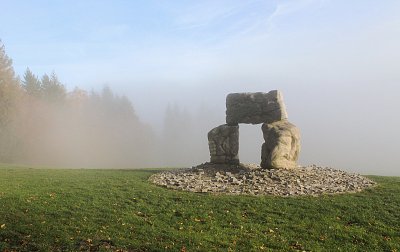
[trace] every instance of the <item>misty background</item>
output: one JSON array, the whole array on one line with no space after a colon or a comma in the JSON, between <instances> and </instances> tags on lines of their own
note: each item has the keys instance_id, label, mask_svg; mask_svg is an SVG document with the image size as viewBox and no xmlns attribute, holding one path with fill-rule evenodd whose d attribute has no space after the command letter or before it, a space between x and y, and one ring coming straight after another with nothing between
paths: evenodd
<instances>
[{"instance_id":1,"label":"misty background","mask_svg":"<svg viewBox=\"0 0 400 252\"><path fill-rule=\"evenodd\" d=\"M286 1L187 1L183 2L145 1L61 1L2 1L0 36L8 56L14 60L12 65L22 91L18 103L37 112L29 112L35 120L21 122L14 118L12 130L23 124L25 134L16 150L24 147L24 155L1 161L72 167L137 167L190 166L209 160L207 133L210 129L225 122L225 96L231 92L251 92L277 89L282 90L290 121L301 129L302 147L299 163L304 164L317 164L365 174L400 175L398 150L400 121L398 114L400 99L400 1L350 1L308 0ZM39 80L53 72L59 83L65 88L64 105L58 108L42 97L32 99L22 84L28 67ZM240 125L240 143L239 156L242 162L259 163L262 138L261 125ZM80 89L84 95L79 109L74 105Z\"/></svg>"}]
</instances>

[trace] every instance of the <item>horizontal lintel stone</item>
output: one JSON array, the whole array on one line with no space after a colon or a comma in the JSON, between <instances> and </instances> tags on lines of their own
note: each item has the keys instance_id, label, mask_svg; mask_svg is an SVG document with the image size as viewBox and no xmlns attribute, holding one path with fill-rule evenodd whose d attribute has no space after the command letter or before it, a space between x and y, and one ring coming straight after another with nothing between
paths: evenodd
<instances>
[{"instance_id":1,"label":"horizontal lintel stone","mask_svg":"<svg viewBox=\"0 0 400 252\"><path fill-rule=\"evenodd\" d=\"M229 125L236 125L240 123L255 124L266 123L270 123L282 120L287 119L287 114L282 95L280 91L276 90L273 90L267 93L262 92L250 93L232 93L227 95L226 102L226 123Z\"/></svg>"}]
</instances>

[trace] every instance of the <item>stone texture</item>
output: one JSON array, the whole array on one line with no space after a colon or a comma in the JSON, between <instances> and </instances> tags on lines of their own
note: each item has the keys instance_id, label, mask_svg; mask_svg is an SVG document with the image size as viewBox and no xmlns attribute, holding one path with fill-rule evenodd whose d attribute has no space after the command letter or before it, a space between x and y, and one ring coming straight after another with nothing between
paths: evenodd
<instances>
[{"instance_id":1,"label":"stone texture","mask_svg":"<svg viewBox=\"0 0 400 252\"><path fill-rule=\"evenodd\" d=\"M268 169L291 169L297 167L297 162L300 149L300 133L297 127L286 120L276 122L268 124L266 123L262 124L262 129L263 135L265 142L262 146L261 157L261 167Z\"/></svg>"},{"instance_id":2,"label":"stone texture","mask_svg":"<svg viewBox=\"0 0 400 252\"><path fill-rule=\"evenodd\" d=\"M189 169L183 169L158 173L152 175L149 179L152 183L171 189L202 193L211 193L241 195L272 195L289 197L305 195L309 195L316 196L326 194L333 194L355 192L359 192L365 189L376 185L375 182L357 174L348 173L343 171L327 167L320 167L312 165L292 170L280 169L270 169L272 170L261 169L259 165L232 165L232 169L225 165L219 165L208 163Z\"/></svg>"},{"instance_id":3,"label":"stone texture","mask_svg":"<svg viewBox=\"0 0 400 252\"><path fill-rule=\"evenodd\" d=\"M236 125L239 123L255 124L266 123L270 123L282 120L287 119L287 114L282 95L280 91L274 90L267 93L260 92L252 93L232 93L227 95L226 102L226 123L229 125Z\"/></svg>"},{"instance_id":4,"label":"stone texture","mask_svg":"<svg viewBox=\"0 0 400 252\"><path fill-rule=\"evenodd\" d=\"M239 126L221 125L211 130L208 134L208 139L210 154L210 160L212 163L231 164L238 164L239 162L238 154L239 146Z\"/></svg>"},{"instance_id":5,"label":"stone texture","mask_svg":"<svg viewBox=\"0 0 400 252\"><path fill-rule=\"evenodd\" d=\"M227 96L226 101L226 120L227 124L219 126L211 130L208 135L210 154L212 163L221 164L239 164L238 151L239 147L238 126L239 123L255 124L264 123L262 128L265 141L262 147L262 152L261 156L262 160L261 166L268 169L275 168L279 169L282 168L295 168L300 148L300 134L298 129L287 121L287 114L281 92L276 90L265 93L261 92L251 93L232 93Z\"/></svg>"}]
</instances>

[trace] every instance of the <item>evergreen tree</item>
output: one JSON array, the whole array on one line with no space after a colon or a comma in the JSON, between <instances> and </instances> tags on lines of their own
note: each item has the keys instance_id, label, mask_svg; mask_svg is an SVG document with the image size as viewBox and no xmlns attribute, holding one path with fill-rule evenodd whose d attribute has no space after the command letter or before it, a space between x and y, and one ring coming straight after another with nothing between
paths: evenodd
<instances>
[{"instance_id":1,"label":"evergreen tree","mask_svg":"<svg viewBox=\"0 0 400 252\"><path fill-rule=\"evenodd\" d=\"M7 56L5 50L5 46L1 43L1 39L0 42L0 84L1 86L10 85L10 84L16 82L15 73L12 66L12 60Z\"/></svg>"},{"instance_id":2,"label":"evergreen tree","mask_svg":"<svg viewBox=\"0 0 400 252\"><path fill-rule=\"evenodd\" d=\"M4 45L0 44L0 128L6 126L10 121L17 104L17 100L19 95L19 85L18 80L15 76L15 73L12 66L12 61L6 54Z\"/></svg>"},{"instance_id":3,"label":"evergreen tree","mask_svg":"<svg viewBox=\"0 0 400 252\"><path fill-rule=\"evenodd\" d=\"M56 102L60 103L64 102L64 101L66 97L66 90L64 86L58 79L57 75L53 72L50 77L46 74L42 76L41 83L41 89L43 94L43 98L48 101L52 102Z\"/></svg>"},{"instance_id":4,"label":"evergreen tree","mask_svg":"<svg viewBox=\"0 0 400 252\"><path fill-rule=\"evenodd\" d=\"M41 79L41 88L44 98L47 98L48 93L51 88L51 84L50 77L46 74L44 74Z\"/></svg>"},{"instance_id":5,"label":"evergreen tree","mask_svg":"<svg viewBox=\"0 0 400 252\"><path fill-rule=\"evenodd\" d=\"M112 102L114 99L114 94L110 87L109 86L105 86L104 88L103 86L102 93L102 98L104 101L112 103Z\"/></svg>"},{"instance_id":6,"label":"evergreen tree","mask_svg":"<svg viewBox=\"0 0 400 252\"><path fill-rule=\"evenodd\" d=\"M12 65L12 61L6 54L4 45L0 43L0 162L7 162L13 159L15 147L17 144L16 120L18 112L18 101L20 97L20 88L18 78L16 78Z\"/></svg>"},{"instance_id":7,"label":"evergreen tree","mask_svg":"<svg viewBox=\"0 0 400 252\"><path fill-rule=\"evenodd\" d=\"M80 107L83 103L88 101L89 97L87 91L84 90L77 87L75 87L73 91L68 93L68 99L71 105L75 107Z\"/></svg>"},{"instance_id":8,"label":"evergreen tree","mask_svg":"<svg viewBox=\"0 0 400 252\"><path fill-rule=\"evenodd\" d=\"M131 102L126 96L123 96L118 99L118 110L120 114L125 120L129 120L133 122L139 122L139 120L136 114L133 106Z\"/></svg>"},{"instance_id":9,"label":"evergreen tree","mask_svg":"<svg viewBox=\"0 0 400 252\"><path fill-rule=\"evenodd\" d=\"M23 87L27 93L28 94L35 97L40 97L41 95L41 84L37 76L32 73L28 67L24 75L24 80L22 81Z\"/></svg>"}]
</instances>

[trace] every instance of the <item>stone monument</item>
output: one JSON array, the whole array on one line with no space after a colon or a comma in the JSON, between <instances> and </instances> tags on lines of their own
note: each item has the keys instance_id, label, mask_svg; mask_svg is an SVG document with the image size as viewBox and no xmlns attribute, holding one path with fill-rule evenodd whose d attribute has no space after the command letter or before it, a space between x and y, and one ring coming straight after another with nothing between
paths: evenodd
<instances>
[{"instance_id":1,"label":"stone monument","mask_svg":"<svg viewBox=\"0 0 400 252\"><path fill-rule=\"evenodd\" d=\"M281 92L274 90L267 93L236 93L228 94L226 101L226 123L212 129L208 134L208 139L211 161L188 169L180 169L176 171L166 171L154 174L148 179L154 183L172 189L194 192L226 194L292 196L333 194L347 192L357 192L377 184L375 182L356 174L351 174L328 167L321 167L314 165L303 167L297 165L300 148L300 133L298 128L288 121L288 117ZM261 149L261 165L249 164L240 164L238 155L239 147L239 127L240 123L253 124L262 124L261 128L264 140ZM290 169L289 173L284 169Z\"/></svg>"},{"instance_id":2,"label":"stone monument","mask_svg":"<svg viewBox=\"0 0 400 252\"><path fill-rule=\"evenodd\" d=\"M208 139L209 147L211 158L211 163L224 164L239 164L238 152L239 146L239 125L231 126L224 124L226 125L221 125L211 130L208 134Z\"/></svg>"},{"instance_id":3,"label":"stone monument","mask_svg":"<svg viewBox=\"0 0 400 252\"><path fill-rule=\"evenodd\" d=\"M274 90L267 93L260 92L252 93L232 93L227 95L226 102L226 124L217 127L211 130L208 134L208 139L210 154L210 162L216 164L239 164L238 149L239 151L239 123L252 124L262 124L262 131L265 142L262 146L261 153L261 167L265 169L292 169L297 167L297 161L300 149L300 133L297 127L289 122L281 91Z\"/></svg>"}]
</instances>

